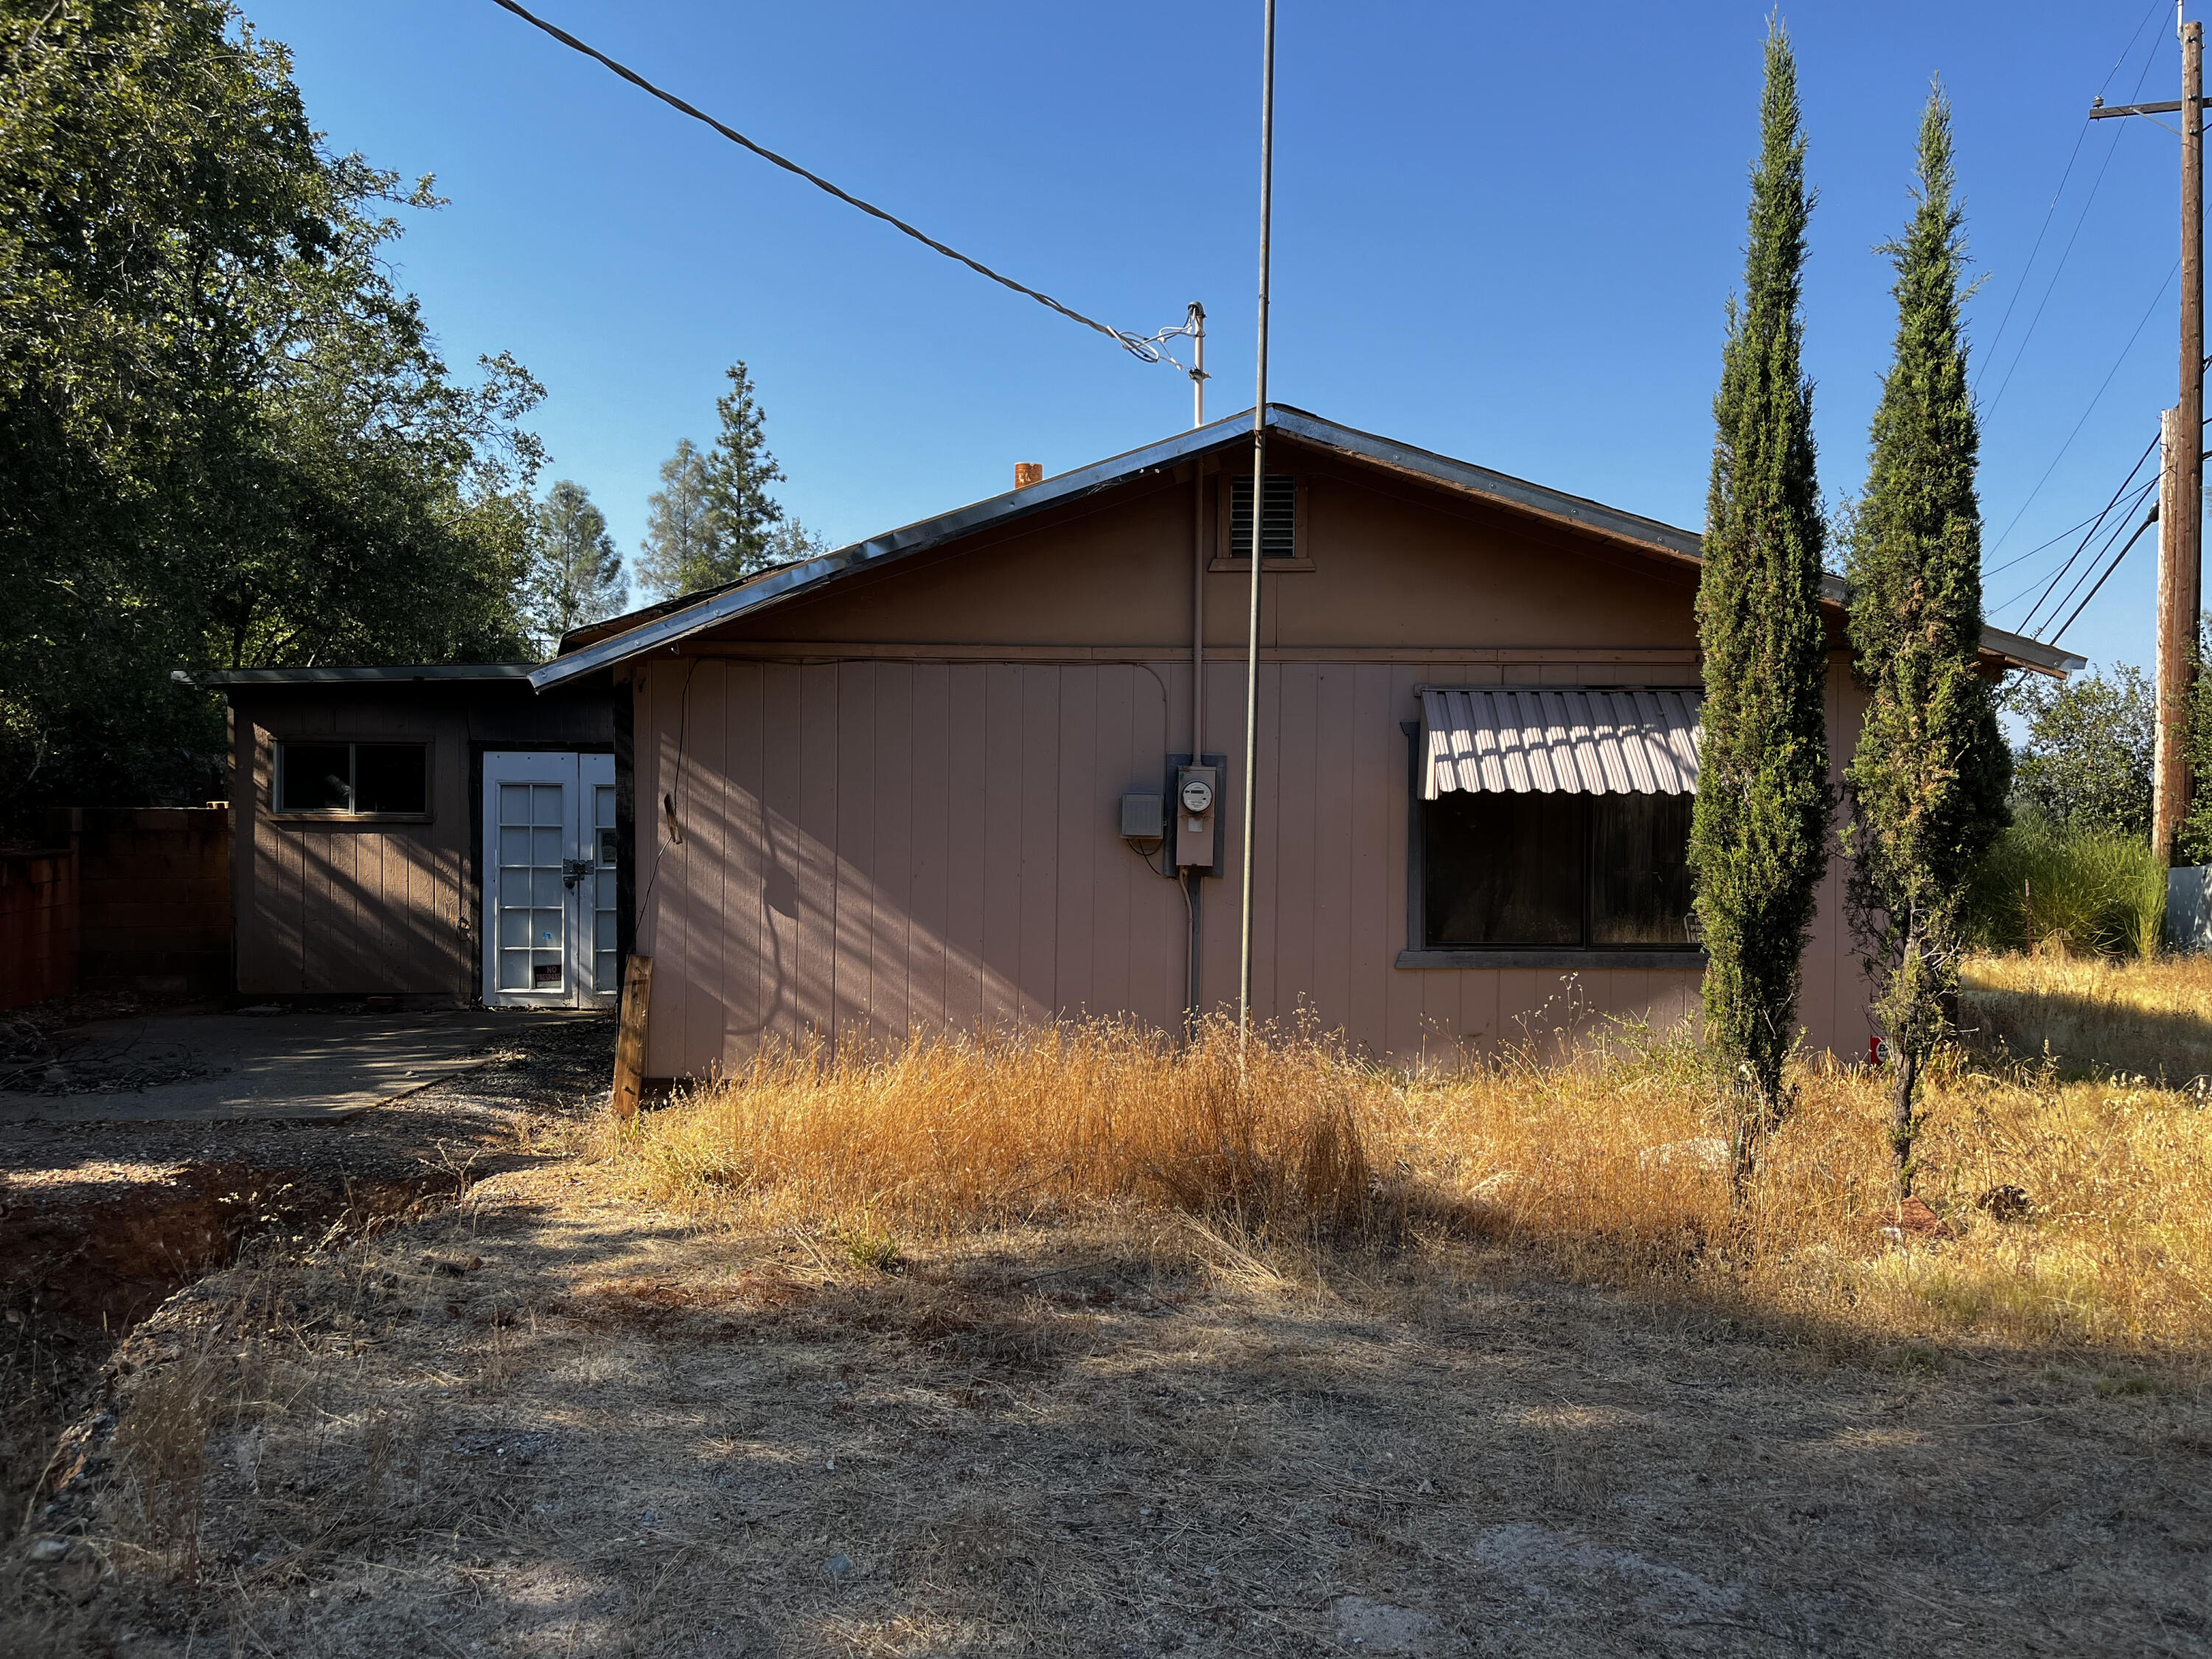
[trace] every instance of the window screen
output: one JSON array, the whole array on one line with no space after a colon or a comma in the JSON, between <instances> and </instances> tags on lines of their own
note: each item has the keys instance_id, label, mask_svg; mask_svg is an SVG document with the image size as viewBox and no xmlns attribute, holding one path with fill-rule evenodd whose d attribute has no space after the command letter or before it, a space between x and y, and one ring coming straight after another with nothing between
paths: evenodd
<instances>
[{"instance_id":1,"label":"window screen","mask_svg":"<svg viewBox=\"0 0 2212 1659\"><path fill-rule=\"evenodd\" d=\"M283 742L277 746L277 811L419 816L428 811L428 746L423 744Z\"/></svg>"},{"instance_id":2,"label":"window screen","mask_svg":"<svg viewBox=\"0 0 2212 1659\"><path fill-rule=\"evenodd\" d=\"M1266 560L1292 559L1297 556L1295 532L1296 480L1292 476L1270 475L1265 478L1265 515L1261 531L1263 556ZM1252 526L1252 480L1249 473L1231 477L1231 557L1248 560L1251 556Z\"/></svg>"},{"instance_id":3,"label":"window screen","mask_svg":"<svg viewBox=\"0 0 2212 1659\"><path fill-rule=\"evenodd\" d=\"M1694 943L1691 932L1692 887L1686 860L1692 797L1684 795L1455 793L1420 804L1424 942L1431 947L1687 947Z\"/></svg>"}]
</instances>

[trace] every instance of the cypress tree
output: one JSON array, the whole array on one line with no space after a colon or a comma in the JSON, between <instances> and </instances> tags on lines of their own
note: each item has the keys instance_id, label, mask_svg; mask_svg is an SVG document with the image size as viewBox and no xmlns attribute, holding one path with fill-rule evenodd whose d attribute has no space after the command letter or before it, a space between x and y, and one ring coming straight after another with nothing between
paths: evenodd
<instances>
[{"instance_id":1,"label":"cypress tree","mask_svg":"<svg viewBox=\"0 0 2212 1659\"><path fill-rule=\"evenodd\" d=\"M1787 1109L1784 1068L1795 1043L1802 954L1824 866L1830 806L1823 696L1826 636L1818 602L1823 538L1811 427L1812 385L1802 370L1802 276L1809 208L1794 57L1778 19L1766 39L1760 155L1753 170L1744 291L1729 307L1697 611L1705 675L1701 767L1689 854L1709 961L1704 985L1707 1042L1724 1071L1736 1195L1743 1195L1760 1141Z\"/></svg>"},{"instance_id":2,"label":"cypress tree","mask_svg":"<svg viewBox=\"0 0 2212 1659\"><path fill-rule=\"evenodd\" d=\"M1962 908L1971 873L2004 824L2012 763L1996 720L1995 685L1976 668L1982 625L1977 417L1969 390L1962 316L1965 246L1954 190L1950 109L1939 85L1931 94L1919 129L1917 205L1903 238L1883 249L1894 261L1899 322L1893 362L1873 422L1869 476L1850 547L1850 628L1859 676L1871 695L1858 744L1846 774L1849 911L1876 995L1873 1011L1893 1059L1893 1134L1901 1198L1911 1192L1915 1098L1927 1060L1948 1031L1957 986Z\"/></svg>"}]
</instances>

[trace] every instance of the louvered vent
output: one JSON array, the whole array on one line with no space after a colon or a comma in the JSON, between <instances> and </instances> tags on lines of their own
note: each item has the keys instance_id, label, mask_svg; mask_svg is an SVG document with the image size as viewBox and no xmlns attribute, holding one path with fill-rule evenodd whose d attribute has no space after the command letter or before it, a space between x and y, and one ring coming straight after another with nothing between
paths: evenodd
<instances>
[{"instance_id":1,"label":"louvered vent","mask_svg":"<svg viewBox=\"0 0 2212 1659\"><path fill-rule=\"evenodd\" d=\"M1290 476L1269 475L1265 479L1266 507L1261 534L1264 560L1287 560L1297 557L1295 537L1295 478ZM1252 514L1252 478L1247 475L1231 477L1231 537L1232 559L1250 558Z\"/></svg>"}]
</instances>

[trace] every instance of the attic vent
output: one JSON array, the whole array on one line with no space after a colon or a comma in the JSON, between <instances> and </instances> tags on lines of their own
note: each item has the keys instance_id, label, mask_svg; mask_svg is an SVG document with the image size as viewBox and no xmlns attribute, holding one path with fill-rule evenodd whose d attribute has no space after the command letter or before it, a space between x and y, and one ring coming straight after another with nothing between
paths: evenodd
<instances>
[{"instance_id":1,"label":"attic vent","mask_svg":"<svg viewBox=\"0 0 2212 1659\"><path fill-rule=\"evenodd\" d=\"M1296 478L1286 475L1268 475L1265 480L1265 513L1262 528L1263 560L1293 559L1297 556L1295 535ZM1239 561L1251 557L1252 480L1249 474L1231 477L1231 557Z\"/></svg>"}]
</instances>

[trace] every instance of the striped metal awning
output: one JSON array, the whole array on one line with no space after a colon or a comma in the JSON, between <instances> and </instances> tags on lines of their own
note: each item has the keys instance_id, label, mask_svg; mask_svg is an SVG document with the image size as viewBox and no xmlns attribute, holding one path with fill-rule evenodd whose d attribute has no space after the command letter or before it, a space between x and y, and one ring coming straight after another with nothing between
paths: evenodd
<instances>
[{"instance_id":1,"label":"striped metal awning","mask_svg":"<svg viewBox=\"0 0 2212 1659\"><path fill-rule=\"evenodd\" d=\"M1424 743L1423 799L1455 792L1693 794L1698 774L1700 694L1695 690L1492 690L1423 686Z\"/></svg>"}]
</instances>

